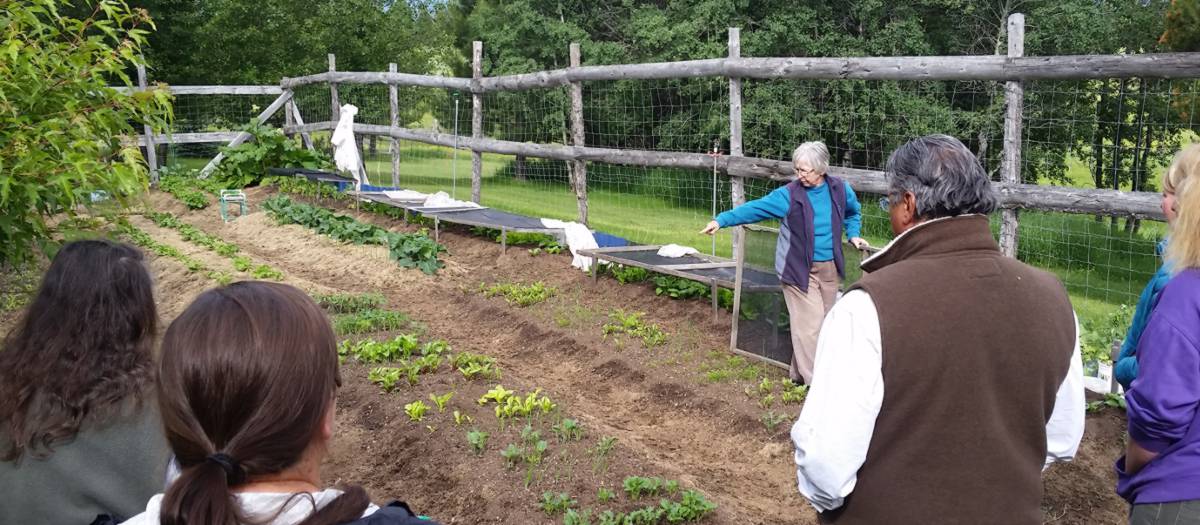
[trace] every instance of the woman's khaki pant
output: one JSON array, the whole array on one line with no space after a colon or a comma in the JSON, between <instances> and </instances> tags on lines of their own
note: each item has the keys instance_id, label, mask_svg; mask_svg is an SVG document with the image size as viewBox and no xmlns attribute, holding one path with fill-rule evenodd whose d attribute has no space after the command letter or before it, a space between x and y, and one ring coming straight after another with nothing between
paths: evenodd
<instances>
[{"instance_id":1,"label":"woman's khaki pant","mask_svg":"<svg viewBox=\"0 0 1200 525\"><path fill-rule=\"evenodd\" d=\"M825 315L834 304L840 282L834 261L814 262L810 272L807 294L797 286L785 284L783 290L790 321L790 332L793 352L789 374L791 380L802 380L807 384L811 384L815 359L817 341L821 325Z\"/></svg>"}]
</instances>

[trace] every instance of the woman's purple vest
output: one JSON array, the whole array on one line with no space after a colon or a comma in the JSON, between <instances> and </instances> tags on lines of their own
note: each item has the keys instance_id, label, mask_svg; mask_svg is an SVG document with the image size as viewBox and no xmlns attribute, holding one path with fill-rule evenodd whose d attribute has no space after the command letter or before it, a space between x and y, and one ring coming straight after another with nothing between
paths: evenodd
<instances>
[{"instance_id":1,"label":"woman's purple vest","mask_svg":"<svg viewBox=\"0 0 1200 525\"><path fill-rule=\"evenodd\" d=\"M787 214L782 221L776 248L776 270L782 283L799 287L802 291L807 292L810 272L813 264L815 239L813 208L805 188L797 179L788 184L791 201ZM843 224L845 213L846 185L843 180L827 174L824 181L829 187L831 202L834 263L839 276L844 279L844 260L841 240L843 233Z\"/></svg>"}]
</instances>

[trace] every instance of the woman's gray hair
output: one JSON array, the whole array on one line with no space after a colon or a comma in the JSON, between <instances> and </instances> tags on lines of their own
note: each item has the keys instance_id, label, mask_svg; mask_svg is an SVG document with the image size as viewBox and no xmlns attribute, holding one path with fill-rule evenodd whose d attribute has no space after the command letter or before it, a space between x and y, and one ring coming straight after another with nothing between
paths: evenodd
<instances>
[{"instance_id":1,"label":"woman's gray hair","mask_svg":"<svg viewBox=\"0 0 1200 525\"><path fill-rule=\"evenodd\" d=\"M997 208L997 196L984 169L974 154L957 139L946 135L929 135L909 141L895 150L887 160L886 171L889 182L889 198L896 198L906 192L914 193L917 208L916 216L925 220L969 214L989 214Z\"/></svg>"},{"instance_id":2,"label":"woman's gray hair","mask_svg":"<svg viewBox=\"0 0 1200 525\"><path fill-rule=\"evenodd\" d=\"M823 142L817 141L803 142L793 151L792 158L793 165L802 160L806 162L810 167L818 173L823 174L827 172L829 165L829 154L826 146Z\"/></svg>"}]
</instances>

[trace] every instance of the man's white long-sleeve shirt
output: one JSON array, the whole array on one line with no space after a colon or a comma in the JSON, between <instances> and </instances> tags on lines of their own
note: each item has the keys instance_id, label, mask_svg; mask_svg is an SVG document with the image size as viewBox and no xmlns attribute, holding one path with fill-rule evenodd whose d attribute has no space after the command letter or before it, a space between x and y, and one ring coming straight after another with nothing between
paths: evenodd
<instances>
[{"instance_id":1,"label":"man's white long-sleeve shirt","mask_svg":"<svg viewBox=\"0 0 1200 525\"><path fill-rule=\"evenodd\" d=\"M825 318L818 341L813 381L802 411L790 434L794 444L799 490L819 512L837 509L855 488L857 473L865 460L884 395L881 340L878 313L870 295L861 290L853 290L840 299ZM1085 405L1082 364L1076 320L1076 337L1069 370L1058 390L1052 415L1046 426L1047 444L1046 466L1055 461L1068 461L1074 457L1083 434L1085 418Z\"/></svg>"}]
</instances>

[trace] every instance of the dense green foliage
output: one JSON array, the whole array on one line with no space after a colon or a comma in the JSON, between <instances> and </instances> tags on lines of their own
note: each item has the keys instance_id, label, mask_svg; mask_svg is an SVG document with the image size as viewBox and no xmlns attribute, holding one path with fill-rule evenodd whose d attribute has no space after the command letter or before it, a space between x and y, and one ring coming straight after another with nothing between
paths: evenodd
<instances>
[{"instance_id":1,"label":"dense green foliage","mask_svg":"<svg viewBox=\"0 0 1200 525\"><path fill-rule=\"evenodd\" d=\"M332 163L326 154L304 148L299 142L299 138L289 138L280 130L253 119L242 131L250 133L254 138L234 147L222 149L225 159L218 167L214 177L224 188L243 188L259 184L269 174L268 168L290 168L327 169L332 167Z\"/></svg>"},{"instance_id":2,"label":"dense green foliage","mask_svg":"<svg viewBox=\"0 0 1200 525\"><path fill-rule=\"evenodd\" d=\"M391 258L404 268L417 268L427 274L433 274L444 265L437 257L445 251L445 247L431 239L427 234L392 232L376 226L360 222L350 216L338 215L327 209L296 202L285 196L277 195L262 202L262 207L281 224L297 224L305 226L341 242L359 244L377 244L387 247Z\"/></svg>"},{"instance_id":3,"label":"dense green foliage","mask_svg":"<svg viewBox=\"0 0 1200 525\"><path fill-rule=\"evenodd\" d=\"M171 116L169 94L161 89L125 94L107 86L113 83L133 86L127 72L141 62L139 54L152 25L146 12L129 8L122 0L105 0L89 5L89 15L75 19L58 11L69 4L54 0L0 1L0 55L0 168L0 262L16 263L30 259L38 246L47 251L52 243L45 218L56 213L74 214L79 206L91 206L93 199L115 198L119 203L145 190L147 168L136 144L127 139L139 133L133 123L148 123L157 129L164 129Z\"/></svg>"}]
</instances>

